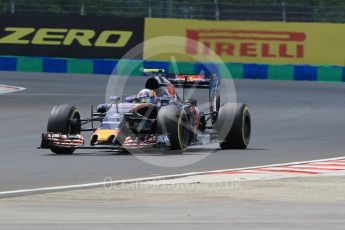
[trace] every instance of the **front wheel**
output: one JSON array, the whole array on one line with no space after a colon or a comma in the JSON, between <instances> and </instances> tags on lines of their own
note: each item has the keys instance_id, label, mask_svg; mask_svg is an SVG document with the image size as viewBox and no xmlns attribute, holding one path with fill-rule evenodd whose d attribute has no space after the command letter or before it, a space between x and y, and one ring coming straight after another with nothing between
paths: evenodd
<instances>
[{"instance_id":1,"label":"front wheel","mask_svg":"<svg viewBox=\"0 0 345 230\"><path fill-rule=\"evenodd\" d=\"M217 118L216 123L216 129L218 133L219 142L222 149L246 149L249 144L251 133L251 120L249 110L247 105L238 103L227 103L220 108Z\"/></svg>"},{"instance_id":2,"label":"front wheel","mask_svg":"<svg viewBox=\"0 0 345 230\"><path fill-rule=\"evenodd\" d=\"M159 135L166 134L169 140L171 149L179 152L180 153L184 151L188 147L189 131L189 125L187 116L184 110L174 105L163 106L158 112L157 119L157 127L158 131L157 131Z\"/></svg>"},{"instance_id":3,"label":"front wheel","mask_svg":"<svg viewBox=\"0 0 345 230\"><path fill-rule=\"evenodd\" d=\"M56 105L58 106L54 106L51 112L48 122L47 128L47 132L58 133L65 134L63 135L74 134L79 134L81 129L80 115L75 106L69 105ZM51 148L51 151L57 154L71 154L75 151L74 150L73 148L53 147L55 148Z\"/></svg>"},{"instance_id":4,"label":"front wheel","mask_svg":"<svg viewBox=\"0 0 345 230\"><path fill-rule=\"evenodd\" d=\"M69 148L59 148L55 147L57 148L50 148L51 152L52 152L56 154L63 155L68 155L73 154L74 150L75 149Z\"/></svg>"}]
</instances>

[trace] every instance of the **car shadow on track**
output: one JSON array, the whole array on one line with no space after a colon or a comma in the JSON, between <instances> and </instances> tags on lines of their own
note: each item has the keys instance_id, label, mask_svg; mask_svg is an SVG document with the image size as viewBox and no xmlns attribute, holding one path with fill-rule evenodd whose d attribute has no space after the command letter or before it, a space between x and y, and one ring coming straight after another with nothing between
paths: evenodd
<instances>
[{"instance_id":1,"label":"car shadow on track","mask_svg":"<svg viewBox=\"0 0 345 230\"><path fill-rule=\"evenodd\" d=\"M182 153L180 153L172 151L164 152L157 150L151 151L153 150L147 151L139 151L131 150L131 152L127 151L119 150L120 151L115 150L111 150L94 152L80 152L76 151L74 154L70 155L62 155L51 153L41 155L44 156L72 156L76 157L93 156L145 156L158 156L160 157L176 155L180 156L189 155L202 155L206 154L213 153L218 150L214 148L191 148Z\"/></svg>"},{"instance_id":2,"label":"car shadow on track","mask_svg":"<svg viewBox=\"0 0 345 230\"><path fill-rule=\"evenodd\" d=\"M217 153L219 150L219 152L224 151L231 151L229 152L237 151L235 152L242 151L242 152L249 151L265 151L268 149L264 148L255 148L239 149L234 149L224 150L220 148L218 148L216 149Z\"/></svg>"}]
</instances>

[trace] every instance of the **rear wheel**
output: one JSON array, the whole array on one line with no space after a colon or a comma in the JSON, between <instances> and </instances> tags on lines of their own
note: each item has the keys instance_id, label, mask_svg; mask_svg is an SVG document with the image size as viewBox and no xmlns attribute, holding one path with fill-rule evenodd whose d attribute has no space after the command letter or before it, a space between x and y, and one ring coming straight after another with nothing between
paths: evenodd
<instances>
[{"instance_id":1,"label":"rear wheel","mask_svg":"<svg viewBox=\"0 0 345 230\"><path fill-rule=\"evenodd\" d=\"M189 125L187 116L184 110L174 105L163 106L158 112L157 119L157 124L158 134L162 135L163 134L167 135L170 143L171 149L181 153L186 149L188 145L189 133Z\"/></svg>"},{"instance_id":2,"label":"rear wheel","mask_svg":"<svg viewBox=\"0 0 345 230\"><path fill-rule=\"evenodd\" d=\"M216 129L219 135L220 147L223 149L246 149L249 143L251 134L251 120L249 111L248 107L244 104L236 103L227 103L220 108L217 118L216 123Z\"/></svg>"},{"instance_id":3,"label":"rear wheel","mask_svg":"<svg viewBox=\"0 0 345 230\"><path fill-rule=\"evenodd\" d=\"M80 115L75 106L67 105L57 105L52 109L48 122L47 128L47 132L59 133L67 135L70 134L79 134L81 129ZM55 147L57 148L51 148L51 151L57 154L71 154L75 151L74 150L73 148L59 148Z\"/></svg>"}]
</instances>

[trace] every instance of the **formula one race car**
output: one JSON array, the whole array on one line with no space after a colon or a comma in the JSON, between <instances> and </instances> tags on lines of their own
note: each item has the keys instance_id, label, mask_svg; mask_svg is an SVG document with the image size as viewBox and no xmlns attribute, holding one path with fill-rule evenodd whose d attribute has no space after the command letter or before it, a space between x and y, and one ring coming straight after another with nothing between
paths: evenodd
<instances>
[{"instance_id":1,"label":"formula one race car","mask_svg":"<svg viewBox=\"0 0 345 230\"><path fill-rule=\"evenodd\" d=\"M199 136L207 137L208 142L219 141L221 149L246 149L249 143L251 131L251 121L248 108L245 104L235 103L227 103L220 107L220 78L213 74L194 75L182 74L166 74L160 69L147 69L143 72L149 75L145 84L145 88L138 93L140 94L126 97L122 103L119 96L110 96L111 103L97 105L97 111L91 110L91 117L86 119L81 117L75 106L69 105L57 105L52 110L48 121L47 132L42 134L41 148L49 149L56 154L71 154L77 149L124 149L148 147L166 151L174 150L182 153L189 146L200 144ZM208 88L209 104L209 111L205 112L199 111L196 99L184 99L186 88ZM85 141L80 132L92 131L89 145L85 145ZM177 93L176 88L182 88L182 98ZM98 126L94 129L94 122L99 122Z\"/></svg>"}]
</instances>

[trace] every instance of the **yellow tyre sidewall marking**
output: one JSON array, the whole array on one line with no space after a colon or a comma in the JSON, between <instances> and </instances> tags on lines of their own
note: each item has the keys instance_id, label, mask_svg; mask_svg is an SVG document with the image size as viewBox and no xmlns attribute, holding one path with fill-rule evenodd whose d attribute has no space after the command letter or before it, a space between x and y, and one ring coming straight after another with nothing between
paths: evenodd
<instances>
[{"instance_id":1,"label":"yellow tyre sidewall marking","mask_svg":"<svg viewBox=\"0 0 345 230\"><path fill-rule=\"evenodd\" d=\"M242 139L244 144L245 142L246 147L249 143L246 142L246 139L244 135L245 131L244 133L245 123L245 115L247 111L249 114L249 110L247 106L245 106L242 112Z\"/></svg>"},{"instance_id":2,"label":"yellow tyre sidewall marking","mask_svg":"<svg viewBox=\"0 0 345 230\"><path fill-rule=\"evenodd\" d=\"M178 139L181 150L182 149L186 148L185 147L185 146L182 145L181 133L181 129L182 125L181 126L182 120L183 112L181 112L178 120Z\"/></svg>"},{"instance_id":3,"label":"yellow tyre sidewall marking","mask_svg":"<svg viewBox=\"0 0 345 230\"><path fill-rule=\"evenodd\" d=\"M78 113L78 110L75 109L72 113L70 117L70 119L73 119L75 114ZM68 128L69 132L70 134L71 132L71 128L70 124Z\"/></svg>"}]
</instances>

